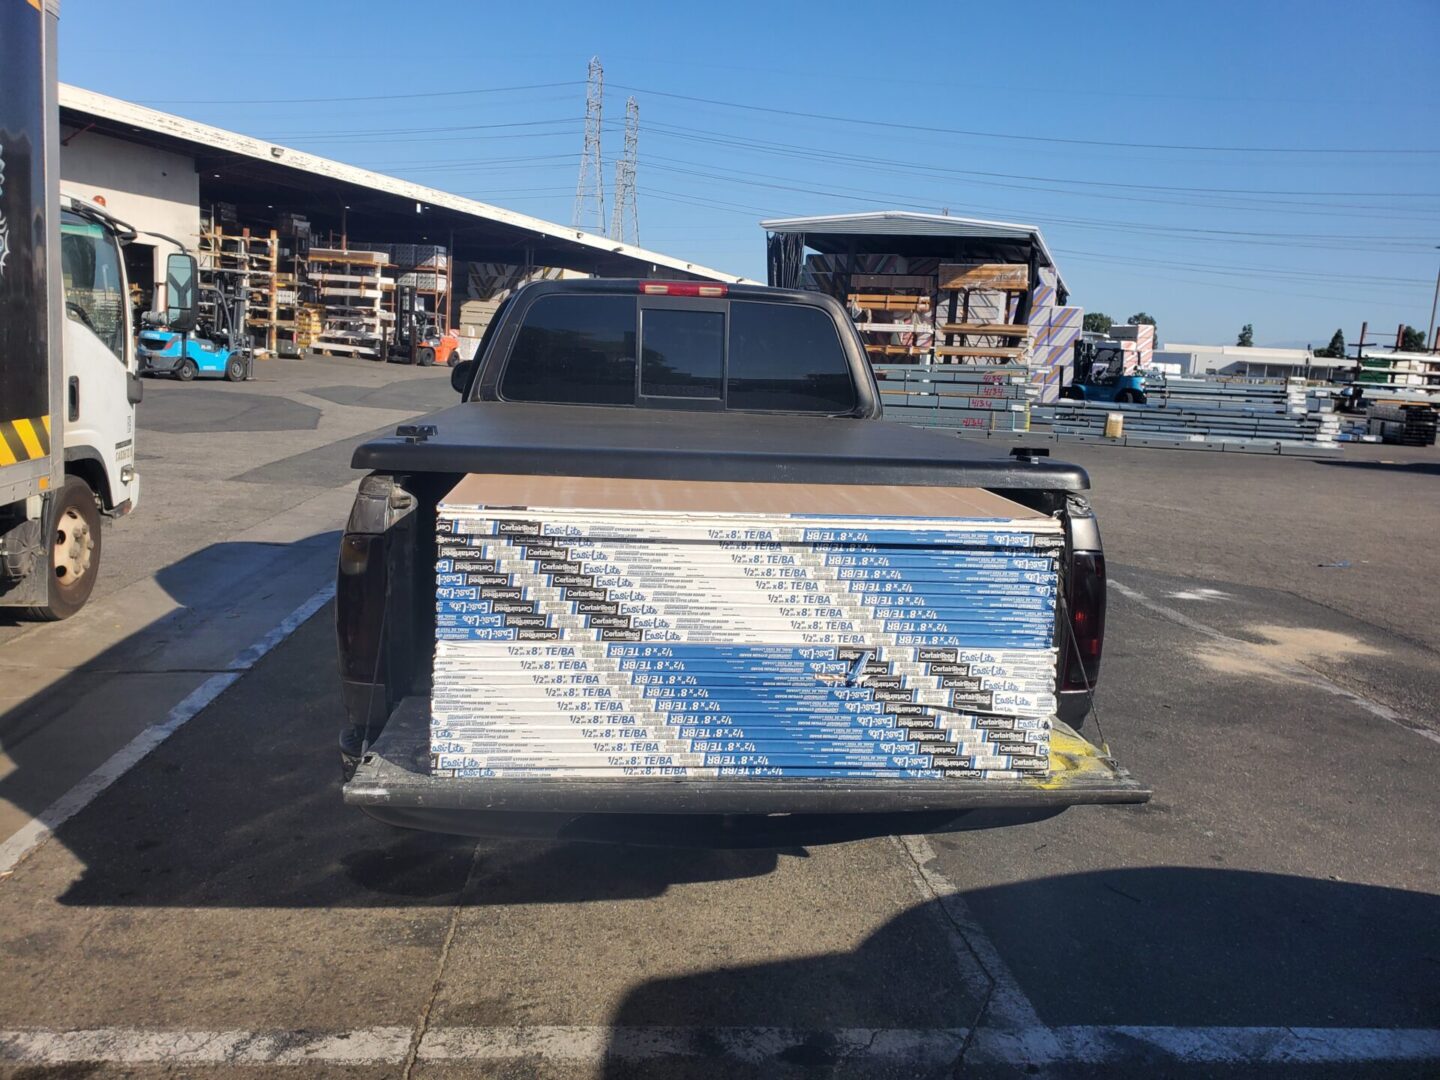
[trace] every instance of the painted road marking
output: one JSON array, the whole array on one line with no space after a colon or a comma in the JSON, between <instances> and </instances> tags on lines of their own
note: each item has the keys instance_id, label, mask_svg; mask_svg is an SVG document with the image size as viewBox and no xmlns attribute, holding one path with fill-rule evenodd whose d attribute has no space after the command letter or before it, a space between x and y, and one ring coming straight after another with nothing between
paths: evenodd
<instances>
[{"instance_id":1,"label":"painted road marking","mask_svg":"<svg viewBox=\"0 0 1440 1080\"><path fill-rule=\"evenodd\" d=\"M975 1022L1001 1028L1034 1031L1042 1028L1037 1012L1006 963L965 904L961 890L944 875L929 840L922 835L898 837L896 842L913 865L916 883L922 897L941 916L942 928L951 939L961 979L983 1004ZM977 966L985 985L974 986Z\"/></svg>"},{"instance_id":2,"label":"painted road marking","mask_svg":"<svg viewBox=\"0 0 1440 1080\"><path fill-rule=\"evenodd\" d=\"M1277 660L1272 663L1276 669L1284 670L1310 684L1351 702L1365 711L1439 744L1440 732L1424 727L1383 704L1372 700L1337 683L1315 670L1300 664ZM1169 620L1234 649L1243 650L1254 647L1254 643L1232 636L1199 621L1174 608L1153 599L1112 579L1110 584L1118 593Z\"/></svg>"},{"instance_id":3,"label":"painted road marking","mask_svg":"<svg viewBox=\"0 0 1440 1080\"><path fill-rule=\"evenodd\" d=\"M1440 1030L1359 1028L1075 1026L1003 1030L852 1028L820 1030L762 1027L623 1027L542 1025L530 1027L455 1027L431 1029L423 1039L416 1059L421 1063L542 1062L574 1064L689 1058L748 1065L797 1060L795 1054L822 1056L828 1060L922 1067L966 1063L1007 1065L1103 1065L1142 1061L1154 1065L1353 1066L1440 1061ZM285 1031L186 1031L110 1028L68 1031L41 1029L0 1030L0 1061L8 1065L55 1066L85 1063L140 1065L157 1063L248 1067L397 1065L408 1057L410 1028L376 1027L345 1032Z\"/></svg>"},{"instance_id":4,"label":"painted road marking","mask_svg":"<svg viewBox=\"0 0 1440 1080\"><path fill-rule=\"evenodd\" d=\"M9 874L62 824L83 809L101 793L238 680L265 655L282 642L334 596L334 583L321 589L267 633L232 659L224 671L212 675L171 709L164 720L145 729L72 788L0 844L0 879Z\"/></svg>"}]
</instances>

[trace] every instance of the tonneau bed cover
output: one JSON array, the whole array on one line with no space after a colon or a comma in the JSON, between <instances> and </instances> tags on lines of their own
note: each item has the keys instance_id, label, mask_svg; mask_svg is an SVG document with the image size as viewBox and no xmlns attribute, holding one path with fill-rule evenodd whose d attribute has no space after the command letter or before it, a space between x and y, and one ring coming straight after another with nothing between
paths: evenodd
<instances>
[{"instance_id":1,"label":"tonneau bed cover","mask_svg":"<svg viewBox=\"0 0 1440 1080\"><path fill-rule=\"evenodd\" d=\"M1090 486L1083 468L1041 457L1019 460L966 439L879 420L783 415L470 401L424 418L437 431L419 442L396 436L369 440L354 451L352 467L390 473L499 473L718 481L879 485L937 485L974 488L1079 492Z\"/></svg>"}]
</instances>

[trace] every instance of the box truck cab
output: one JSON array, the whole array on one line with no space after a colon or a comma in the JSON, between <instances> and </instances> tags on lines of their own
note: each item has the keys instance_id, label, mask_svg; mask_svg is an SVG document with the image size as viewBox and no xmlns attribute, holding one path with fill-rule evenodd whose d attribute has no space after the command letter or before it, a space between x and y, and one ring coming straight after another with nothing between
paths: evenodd
<instances>
[{"instance_id":1,"label":"box truck cab","mask_svg":"<svg viewBox=\"0 0 1440 1080\"><path fill-rule=\"evenodd\" d=\"M134 239L135 232L96 208L63 194L61 198L60 243L64 318L61 351L64 391L63 454L66 474L80 478L90 487L100 509L109 515L125 515L138 505L141 484L134 465L135 407L141 399L141 385L136 367L128 288L121 245Z\"/></svg>"}]
</instances>

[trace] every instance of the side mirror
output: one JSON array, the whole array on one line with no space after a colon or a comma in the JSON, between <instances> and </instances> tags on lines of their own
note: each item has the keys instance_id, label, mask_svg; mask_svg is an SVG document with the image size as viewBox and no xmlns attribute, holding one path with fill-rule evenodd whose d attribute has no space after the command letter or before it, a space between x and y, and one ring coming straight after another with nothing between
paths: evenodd
<instances>
[{"instance_id":1,"label":"side mirror","mask_svg":"<svg viewBox=\"0 0 1440 1080\"><path fill-rule=\"evenodd\" d=\"M186 254L172 253L167 257L166 276L166 322L174 330L188 332L194 329L197 316L197 264L194 257Z\"/></svg>"},{"instance_id":2,"label":"side mirror","mask_svg":"<svg viewBox=\"0 0 1440 1080\"><path fill-rule=\"evenodd\" d=\"M450 377L452 388L463 396L473 374L476 362L473 360L459 361L451 370Z\"/></svg>"}]
</instances>

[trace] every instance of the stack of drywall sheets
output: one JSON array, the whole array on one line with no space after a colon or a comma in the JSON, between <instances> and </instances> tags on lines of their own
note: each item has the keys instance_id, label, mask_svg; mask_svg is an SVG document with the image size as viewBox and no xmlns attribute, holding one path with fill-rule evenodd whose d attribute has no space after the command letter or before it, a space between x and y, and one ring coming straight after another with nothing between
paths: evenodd
<instances>
[{"instance_id":1,"label":"stack of drywall sheets","mask_svg":"<svg viewBox=\"0 0 1440 1080\"><path fill-rule=\"evenodd\" d=\"M1064 540L1056 520L984 491L951 488L834 486L470 475L438 507L435 658L432 700L432 771L437 775L491 777L744 777L1013 779L1046 773L1054 708L1056 565Z\"/></svg>"}]
</instances>

